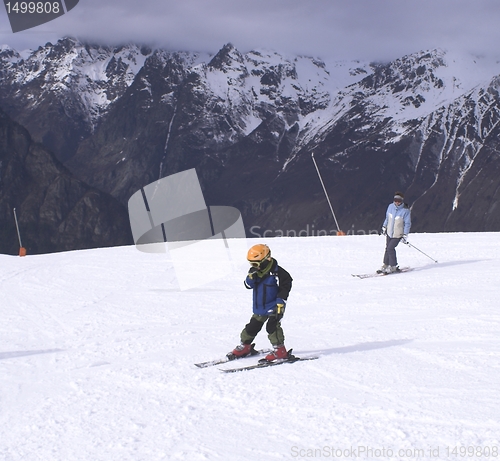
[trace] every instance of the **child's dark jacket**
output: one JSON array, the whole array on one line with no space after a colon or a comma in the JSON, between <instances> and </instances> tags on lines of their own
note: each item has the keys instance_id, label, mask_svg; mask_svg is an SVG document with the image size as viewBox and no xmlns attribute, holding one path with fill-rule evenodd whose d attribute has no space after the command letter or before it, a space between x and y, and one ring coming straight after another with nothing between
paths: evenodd
<instances>
[{"instance_id":1,"label":"child's dark jacket","mask_svg":"<svg viewBox=\"0 0 500 461\"><path fill-rule=\"evenodd\" d=\"M282 299L286 301L292 286L292 277L286 270L279 266L277 261L273 257L273 263L269 272L262 277L255 275L253 277L247 276L245 282L245 286L249 289L253 289L253 314L266 316L271 314L275 311L277 303L277 299Z\"/></svg>"}]
</instances>

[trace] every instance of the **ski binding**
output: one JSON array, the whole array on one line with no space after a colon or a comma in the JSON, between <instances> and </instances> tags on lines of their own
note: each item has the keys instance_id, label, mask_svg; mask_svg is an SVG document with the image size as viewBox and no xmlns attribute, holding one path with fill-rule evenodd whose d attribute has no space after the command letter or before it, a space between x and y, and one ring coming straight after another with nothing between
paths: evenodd
<instances>
[{"instance_id":1,"label":"ski binding","mask_svg":"<svg viewBox=\"0 0 500 461\"><path fill-rule=\"evenodd\" d=\"M281 365L287 363L294 363L298 361L303 361L314 360L319 358L318 356L306 357L299 357L292 355L292 348L288 352L288 357L284 359L280 359L273 361L260 361L256 364L244 367L227 369L221 369L222 372L227 373L233 373L237 372L269 367L274 366Z\"/></svg>"},{"instance_id":2,"label":"ski binding","mask_svg":"<svg viewBox=\"0 0 500 461\"><path fill-rule=\"evenodd\" d=\"M249 354L242 357L238 357L232 354L233 353L228 353L225 357L218 359L213 360L199 363L195 363L196 367L203 368L214 366L232 361L246 358L267 353L271 351L270 349L256 350L255 348L255 344L252 344L251 350Z\"/></svg>"}]
</instances>

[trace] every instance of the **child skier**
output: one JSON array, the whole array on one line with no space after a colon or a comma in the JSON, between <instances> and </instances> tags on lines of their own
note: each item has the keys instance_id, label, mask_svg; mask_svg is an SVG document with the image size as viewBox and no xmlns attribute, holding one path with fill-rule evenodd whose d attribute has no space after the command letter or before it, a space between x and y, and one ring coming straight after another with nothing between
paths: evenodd
<instances>
[{"instance_id":1,"label":"child skier","mask_svg":"<svg viewBox=\"0 0 500 461\"><path fill-rule=\"evenodd\" d=\"M292 278L286 270L279 266L277 261L271 257L271 252L268 246L264 244L259 244L251 247L246 255L251 267L244 283L246 288L253 289L253 314L249 322L242 331L240 335L241 343L229 355L233 355L238 358L243 357L252 353L252 342L267 321L266 330L270 341L275 350L266 356L264 360L271 361L287 358L288 353L284 345L284 334L281 325L281 320L284 314L287 299L292 286Z\"/></svg>"}]
</instances>

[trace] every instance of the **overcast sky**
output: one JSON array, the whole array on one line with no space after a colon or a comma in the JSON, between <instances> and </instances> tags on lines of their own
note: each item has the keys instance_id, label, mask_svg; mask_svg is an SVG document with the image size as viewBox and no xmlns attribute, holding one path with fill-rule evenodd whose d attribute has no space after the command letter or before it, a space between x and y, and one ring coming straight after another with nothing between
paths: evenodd
<instances>
[{"instance_id":1,"label":"overcast sky","mask_svg":"<svg viewBox=\"0 0 500 461\"><path fill-rule=\"evenodd\" d=\"M480 54L500 56L500 0L80 0L78 5L62 17L27 31L12 34L5 9L0 10L0 44L6 44L17 50L36 47L69 35L85 40L100 43L119 44L132 42L148 44L169 49L216 52L226 43L231 42L242 52L263 48L291 54L301 54L318 57L328 61L334 59L357 59L386 60L424 49L439 48L451 49L456 48Z\"/></svg>"}]
</instances>

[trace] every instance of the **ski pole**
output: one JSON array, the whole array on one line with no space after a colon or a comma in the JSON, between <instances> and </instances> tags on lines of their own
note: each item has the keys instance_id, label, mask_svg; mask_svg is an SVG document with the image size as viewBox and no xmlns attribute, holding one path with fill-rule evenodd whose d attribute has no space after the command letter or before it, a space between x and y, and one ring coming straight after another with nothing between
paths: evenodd
<instances>
[{"instance_id":1,"label":"ski pole","mask_svg":"<svg viewBox=\"0 0 500 461\"><path fill-rule=\"evenodd\" d=\"M18 237L20 248L19 252L19 256L25 256L26 254L26 250L22 245L22 244L19 227L17 218L16 209L15 207L13 210L16 226Z\"/></svg>"},{"instance_id":2,"label":"ski pole","mask_svg":"<svg viewBox=\"0 0 500 461\"><path fill-rule=\"evenodd\" d=\"M323 181L318 167L314 157L314 152L312 152L311 156L319 177L321 183L326 197L337 227L337 235L345 235L345 233L341 231L331 203L325 186Z\"/></svg>"},{"instance_id":3,"label":"ski pole","mask_svg":"<svg viewBox=\"0 0 500 461\"><path fill-rule=\"evenodd\" d=\"M406 241L405 243L411 247L415 249L423 254L432 260L436 263L438 263L438 261L433 259L433 258L428 255L410 243Z\"/></svg>"}]
</instances>

